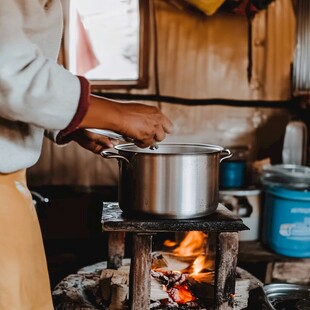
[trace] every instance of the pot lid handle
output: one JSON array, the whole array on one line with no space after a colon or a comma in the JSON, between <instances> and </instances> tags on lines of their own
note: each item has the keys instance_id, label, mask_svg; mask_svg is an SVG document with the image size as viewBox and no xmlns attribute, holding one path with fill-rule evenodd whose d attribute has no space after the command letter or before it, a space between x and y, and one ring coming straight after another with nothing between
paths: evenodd
<instances>
[{"instance_id":1,"label":"pot lid handle","mask_svg":"<svg viewBox=\"0 0 310 310\"><path fill-rule=\"evenodd\" d=\"M108 151L101 151L100 154L103 158L112 159L110 158L115 158L119 160L123 160L128 164L129 164L129 160L125 157L120 155L119 154Z\"/></svg>"}]
</instances>

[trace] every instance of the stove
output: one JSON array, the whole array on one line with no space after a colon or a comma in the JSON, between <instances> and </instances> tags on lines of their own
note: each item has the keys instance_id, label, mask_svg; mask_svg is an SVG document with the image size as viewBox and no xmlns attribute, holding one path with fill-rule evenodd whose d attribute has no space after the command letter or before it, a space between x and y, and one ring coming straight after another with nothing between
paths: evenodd
<instances>
[{"instance_id":1,"label":"stove","mask_svg":"<svg viewBox=\"0 0 310 310\"><path fill-rule=\"evenodd\" d=\"M227 208L220 204L215 212L207 216L193 219L167 219L145 218L126 218L124 215L117 202L104 202L102 216L102 231L108 233L108 256L107 267L113 269L117 269L122 266L125 250L125 237L126 233L132 234L132 254L130 267L129 288L129 305L131 310L145 310L150 308L151 275L152 251L152 240L153 236L159 233L176 232L201 231L214 239L215 266L214 281L214 296L213 309L219 310L228 309L233 309L235 289L236 268L237 264L239 236L238 238L238 231L247 230L241 219L228 210Z\"/></svg>"}]
</instances>

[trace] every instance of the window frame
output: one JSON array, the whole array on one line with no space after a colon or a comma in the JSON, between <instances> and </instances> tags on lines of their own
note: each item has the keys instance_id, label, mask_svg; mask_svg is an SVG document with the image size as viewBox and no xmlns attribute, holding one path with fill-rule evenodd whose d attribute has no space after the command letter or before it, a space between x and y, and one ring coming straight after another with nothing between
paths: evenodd
<instances>
[{"instance_id":1,"label":"window frame","mask_svg":"<svg viewBox=\"0 0 310 310\"><path fill-rule=\"evenodd\" d=\"M103 93L107 90L114 89L140 89L148 87L149 79L149 60L150 42L149 38L150 30L150 0L139 0L139 18L140 22L139 31L139 48L138 79L134 80L93 80L89 79L91 91L93 93ZM68 62L64 58L64 63L65 67ZM65 35L69 33L68 29L66 29ZM64 48L67 48L66 43L65 44ZM68 42L66 39L63 41ZM64 56L65 57L66 53L65 51Z\"/></svg>"}]
</instances>

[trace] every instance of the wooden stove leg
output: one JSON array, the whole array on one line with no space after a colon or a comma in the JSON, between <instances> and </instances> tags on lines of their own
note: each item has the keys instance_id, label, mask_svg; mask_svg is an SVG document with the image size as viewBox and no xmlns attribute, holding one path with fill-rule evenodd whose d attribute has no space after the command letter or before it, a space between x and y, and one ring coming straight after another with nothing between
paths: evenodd
<instances>
[{"instance_id":1,"label":"wooden stove leg","mask_svg":"<svg viewBox=\"0 0 310 310\"><path fill-rule=\"evenodd\" d=\"M233 309L234 296L235 292L236 270L238 254L239 236L237 232L222 232L217 235L217 241L215 283L215 309L220 310Z\"/></svg>"},{"instance_id":2,"label":"wooden stove leg","mask_svg":"<svg viewBox=\"0 0 310 310\"><path fill-rule=\"evenodd\" d=\"M122 261L124 257L125 247L125 237L126 233L124 232L109 232L108 235L108 253L107 268L112 269L117 269L122 266Z\"/></svg>"},{"instance_id":3,"label":"wooden stove leg","mask_svg":"<svg viewBox=\"0 0 310 310\"><path fill-rule=\"evenodd\" d=\"M148 310L150 304L151 282L151 262L152 240L152 234L147 234L133 233L133 245L131 262L130 269L129 299L130 303L130 310Z\"/></svg>"}]
</instances>

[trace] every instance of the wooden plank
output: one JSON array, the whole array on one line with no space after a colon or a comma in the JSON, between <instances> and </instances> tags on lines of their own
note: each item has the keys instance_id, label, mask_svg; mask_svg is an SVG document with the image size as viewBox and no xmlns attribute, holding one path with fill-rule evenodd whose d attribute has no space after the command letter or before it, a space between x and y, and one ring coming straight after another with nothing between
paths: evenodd
<instances>
[{"instance_id":1,"label":"wooden plank","mask_svg":"<svg viewBox=\"0 0 310 310\"><path fill-rule=\"evenodd\" d=\"M217 239L217 247L215 277L215 310L220 310L233 309L234 296L235 292L236 272L237 261L238 253L238 248L239 238L238 233L235 232L231 233L223 232L218 234Z\"/></svg>"},{"instance_id":2,"label":"wooden plank","mask_svg":"<svg viewBox=\"0 0 310 310\"><path fill-rule=\"evenodd\" d=\"M134 233L133 236L133 241L132 258L130 270L129 300L131 310L149 310L151 287L151 276L150 274L151 270L152 234L144 234Z\"/></svg>"},{"instance_id":3,"label":"wooden plank","mask_svg":"<svg viewBox=\"0 0 310 310\"><path fill-rule=\"evenodd\" d=\"M310 259L305 259L297 262L276 262L272 271L272 279L276 282L285 282L294 284L298 284L309 285L310 283Z\"/></svg>"},{"instance_id":4,"label":"wooden plank","mask_svg":"<svg viewBox=\"0 0 310 310\"><path fill-rule=\"evenodd\" d=\"M108 258L107 267L110 269L117 269L122 266L122 261L124 257L125 247L125 237L126 233L124 232L109 232L108 237Z\"/></svg>"},{"instance_id":5,"label":"wooden plank","mask_svg":"<svg viewBox=\"0 0 310 310\"><path fill-rule=\"evenodd\" d=\"M125 218L117 202L104 202L103 207L102 218L101 222L103 231L115 231L138 232L165 232L174 231L172 232L181 231L203 231L207 232L214 231L218 232L225 231L235 231L248 230L241 219L230 211L224 206L220 204L215 212L207 216L193 219L165 219L165 220L151 216L145 217Z\"/></svg>"}]
</instances>

